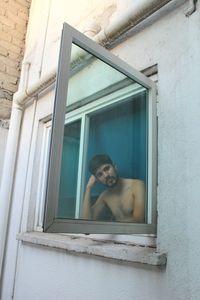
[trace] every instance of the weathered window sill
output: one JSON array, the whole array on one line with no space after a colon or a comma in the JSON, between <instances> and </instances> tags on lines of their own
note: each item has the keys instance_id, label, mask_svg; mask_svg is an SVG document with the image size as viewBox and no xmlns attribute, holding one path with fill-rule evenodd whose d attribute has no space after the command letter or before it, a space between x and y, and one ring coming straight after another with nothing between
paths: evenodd
<instances>
[{"instance_id":1,"label":"weathered window sill","mask_svg":"<svg viewBox=\"0 0 200 300\"><path fill-rule=\"evenodd\" d=\"M17 239L25 243L29 243L49 247L64 250L71 253L78 254L94 255L94 256L106 259L110 259L126 263L140 264L158 267L161 268L165 267L167 259L166 253L160 253L156 251L156 248L133 245L122 243L116 243L112 241L108 241L96 240L89 238L85 237L78 237L74 235L55 234L39 232L25 232L27 233L22 233L17 236Z\"/></svg>"}]
</instances>

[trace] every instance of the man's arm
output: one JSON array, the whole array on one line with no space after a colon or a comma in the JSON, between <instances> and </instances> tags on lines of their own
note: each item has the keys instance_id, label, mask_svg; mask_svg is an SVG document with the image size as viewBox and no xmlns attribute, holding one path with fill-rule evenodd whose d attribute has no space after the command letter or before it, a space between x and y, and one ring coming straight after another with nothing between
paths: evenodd
<instances>
[{"instance_id":1,"label":"man's arm","mask_svg":"<svg viewBox=\"0 0 200 300\"><path fill-rule=\"evenodd\" d=\"M145 186L143 181L139 180L134 184L134 203L133 214L133 218L134 222L143 223L145 220Z\"/></svg>"},{"instance_id":2,"label":"man's arm","mask_svg":"<svg viewBox=\"0 0 200 300\"><path fill-rule=\"evenodd\" d=\"M92 219L96 220L104 208L105 207L105 203L102 196L99 197L93 206L91 206L91 192L92 188L96 183L96 179L94 175L93 174L90 178L86 187L86 189L84 197L82 215L83 219Z\"/></svg>"}]
</instances>

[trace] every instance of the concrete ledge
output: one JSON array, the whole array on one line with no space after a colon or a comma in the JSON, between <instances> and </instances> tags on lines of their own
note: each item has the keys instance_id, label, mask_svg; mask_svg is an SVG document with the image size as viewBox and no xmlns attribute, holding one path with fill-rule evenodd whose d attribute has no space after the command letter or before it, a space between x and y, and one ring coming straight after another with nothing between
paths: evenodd
<instances>
[{"instance_id":1,"label":"concrete ledge","mask_svg":"<svg viewBox=\"0 0 200 300\"><path fill-rule=\"evenodd\" d=\"M64 250L71 253L78 254L83 254L92 255L103 258L112 259L122 262L131 263L141 264L160 267L164 267L166 265L167 257L165 253L160 253L156 251L156 248L139 246L140 245L133 245L122 243L116 243L112 241L106 241L98 240L70 235L45 233L41 232L28 232L26 233L22 233L17 236L17 239L23 242L28 243Z\"/></svg>"}]
</instances>

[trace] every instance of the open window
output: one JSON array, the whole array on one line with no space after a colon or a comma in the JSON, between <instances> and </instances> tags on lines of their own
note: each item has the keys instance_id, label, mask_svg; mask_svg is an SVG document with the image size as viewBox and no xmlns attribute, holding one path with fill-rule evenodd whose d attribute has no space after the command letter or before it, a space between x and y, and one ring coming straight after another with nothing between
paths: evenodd
<instances>
[{"instance_id":1,"label":"open window","mask_svg":"<svg viewBox=\"0 0 200 300\"><path fill-rule=\"evenodd\" d=\"M44 230L48 232L89 233L114 233L118 234L139 233L155 233L156 227L156 119L155 86L152 81L103 48L68 25L64 24L62 36L58 73L56 87L56 94L54 110L46 195L46 205L44 221ZM130 193L109 200L105 200L101 212L97 218L89 217L83 217L84 197L87 183L91 175L88 170L88 163L96 154L107 154L112 160L112 165L115 170L116 178L123 178L128 179L133 189L137 189L137 182L142 182L144 189L144 217L142 221L135 221L130 218L122 218L134 211L134 204L131 208ZM101 195L107 195L107 188L111 194L113 187L103 186L101 182L94 185L91 191L90 198L91 208L96 203ZM123 208L123 214L120 219L116 206L117 200ZM136 199L133 194L133 204Z\"/></svg>"}]
</instances>

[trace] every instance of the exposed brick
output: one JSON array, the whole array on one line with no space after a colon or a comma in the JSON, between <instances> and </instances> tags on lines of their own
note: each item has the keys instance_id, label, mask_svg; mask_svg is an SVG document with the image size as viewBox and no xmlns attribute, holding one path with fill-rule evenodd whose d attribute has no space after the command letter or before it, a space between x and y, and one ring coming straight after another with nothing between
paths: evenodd
<instances>
[{"instance_id":1,"label":"exposed brick","mask_svg":"<svg viewBox=\"0 0 200 300\"><path fill-rule=\"evenodd\" d=\"M9 52L9 50L11 51L18 54L21 53L21 47L17 46L5 41L1 41L1 43L2 47L6 48Z\"/></svg>"},{"instance_id":2,"label":"exposed brick","mask_svg":"<svg viewBox=\"0 0 200 300\"><path fill-rule=\"evenodd\" d=\"M17 13L21 12L28 15L28 9L25 7L19 7L17 8L13 6L10 6L9 9L9 11L15 14L19 14Z\"/></svg>"},{"instance_id":3,"label":"exposed brick","mask_svg":"<svg viewBox=\"0 0 200 300\"><path fill-rule=\"evenodd\" d=\"M0 99L0 118L2 119L6 119L10 118L11 109L12 105L12 102L10 100L4 99Z\"/></svg>"},{"instance_id":4,"label":"exposed brick","mask_svg":"<svg viewBox=\"0 0 200 300\"><path fill-rule=\"evenodd\" d=\"M8 50L1 46L0 47L0 55L5 56L5 57L8 56Z\"/></svg>"},{"instance_id":5,"label":"exposed brick","mask_svg":"<svg viewBox=\"0 0 200 300\"><path fill-rule=\"evenodd\" d=\"M0 15L5 16L6 12L6 9L0 6Z\"/></svg>"},{"instance_id":6,"label":"exposed brick","mask_svg":"<svg viewBox=\"0 0 200 300\"><path fill-rule=\"evenodd\" d=\"M16 30L22 33L24 33L26 28L26 25L19 24L15 24L15 26Z\"/></svg>"},{"instance_id":7,"label":"exposed brick","mask_svg":"<svg viewBox=\"0 0 200 300\"><path fill-rule=\"evenodd\" d=\"M8 10L7 15L8 19L15 23L20 24L23 26L26 26L26 21L20 17L19 16L18 14L15 14L9 11Z\"/></svg>"},{"instance_id":8,"label":"exposed brick","mask_svg":"<svg viewBox=\"0 0 200 300\"><path fill-rule=\"evenodd\" d=\"M6 73L13 76L19 77L20 73L20 70L18 69L13 68L9 66L6 66Z\"/></svg>"},{"instance_id":9,"label":"exposed brick","mask_svg":"<svg viewBox=\"0 0 200 300\"><path fill-rule=\"evenodd\" d=\"M17 91L17 84L14 84L7 81L3 81L5 82L0 82L0 87L5 89L13 93Z\"/></svg>"},{"instance_id":10,"label":"exposed brick","mask_svg":"<svg viewBox=\"0 0 200 300\"><path fill-rule=\"evenodd\" d=\"M25 40L25 33L23 32L16 31L16 29L12 31L11 30L11 34L14 36L16 36L14 37L21 40Z\"/></svg>"},{"instance_id":11,"label":"exposed brick","mask_svg":"<svg viewBox=\"0 0 200 300\"><path fill-rule=\"evenodd\" d=\"M9 33L13 30L16 30L13 28L12 30L8 25L0 23L2 26L2 31L8 33Z\"/></svg>"},{"instance_id":12,"label":"exposed brick","mask_svg":"<svg viewBox=\"0 0 200 300\"><path fill-rule=\"evenodd\" d=\"M2 31L0 34L1 38L1 40L8 41L6 42L11 42L12 38L11 34L7 33L6 33Z\"/></svg>"},{"instance_id":13,"label":"exposed brick","mask_svg":"<svg viewBox=\"0 0 200 300\"><path fill-rule=\"evenodd\" d=\"M23 19L24 21L28 21L28 14L20 10L19 9L18 14L19 18Z\"/></svg>"},{"instance_id":14,"label":"exposed brick","mask_svg":"<svg viewBox=\"0 0 200 300\"><path fill-rule=\"evenodd\" d=\"M12 93L7 91L3 89L1 89L0 92L0 99L7 99L11 101L12 101L13 95Z\"/></svg>"},{"instance_id":15,"label":"exposed brick","mask_svg":"<svg viewBox=\"0 0 200 300\"><path fill-rule=\"evenodd\" d=\"M15 1L23 6L26 6L28 9L30 7L30 3L26 1L22 0L17 0Z\"/></svg>"},{"instance_id":16,"label":"exposed brick","mask_svg":"<svg viewBox=\"0 0 200 300\"><path fill-rule=\"evenodd\" d=\"M9 57L5 57L0 55L0 62L6 65L14 68L19 69L19 61L10 59Z\"/></svg>"},{"instance_id":17,"label":"exposed brick","mask_svg":"<svg viewBox=\"0 0 200 300\"><path fill-rule=\"evenodd\" d=\"M0 3L0 7L5 9L6 11L8 8L8 4L4 2L1 0Z\"/></svg>"},{"instance_id":18,"label":"exposed brick","mask_svg":"<svg viewBox=\"0 0 200 300\"><path fill-rule=\"evenodd\" d=\"M8 7L9 11L14 13L20 11L25 13L28 14L29 9L25 6L23 6L15 1L11 1L13 2L8 4L10 5Z\"/></svg>"},{"instance_id":19,"label":"exposed brick","mask_svg":"<svg viewBox=\"0 0 200 300\"><path fill-rule=\"evenodd\" d=\"M15 23L11 20L10 20L5 16L0 16L0 22L6 25L11 28L15 28Z\"/></svg>"},{"instance_id":20,"label":"exposed brick","mask_svg":"<svg viewBox=\"0 0 200 300\"><path fill-rule=\"evenodd\" d=\"M12 44L17 46L21 48L24 46L24 40L19 39L14 37L12 37Z\"/></svg>"},{"instance_id":21,"label":"exposed brick","mask_svg":"<svg viewBox=\"0 0 200 300\"><path fill-rule=\"evenodd\" d=\"M6 70L6 65L2 62L0 60L0 72L5 72Z\"/></svg>"},{"instance_id":22,"label":"exposed brick","mask_svg":"<svg viewBox=\"0 0 200 300\"><path fill-rule=\"evenodd\" d=\"M13 75L14 76L0 72L0 78L2 78L4 82L9 82L13 84L16 84L18 80L17 76Z\"/></svg>"},{"instance_id":23,"label":"exposed brick","mask_svg":"<svg viewBox=\"0 0 200 300\"><path fill-rule=\"evenodd\" d=\"M29 8L30 8L31 0L0 0L0 118L9 118L10 114L10 110L12 101L13 93L17 91L21 67L21 63L24 51L26 29L28 20Z\"/></svg>"},{"instance_id":24,"label":"exposed brick","mask_svg":"<svg viewBox=\"0 0 200 300\"><path fill-rule=\"evenodd\" d=\"M19 60L22 54L20 53L18 54L14 52L10 51L8 53L8 57L12 60Z\"/></svg>"}]
</instances>

